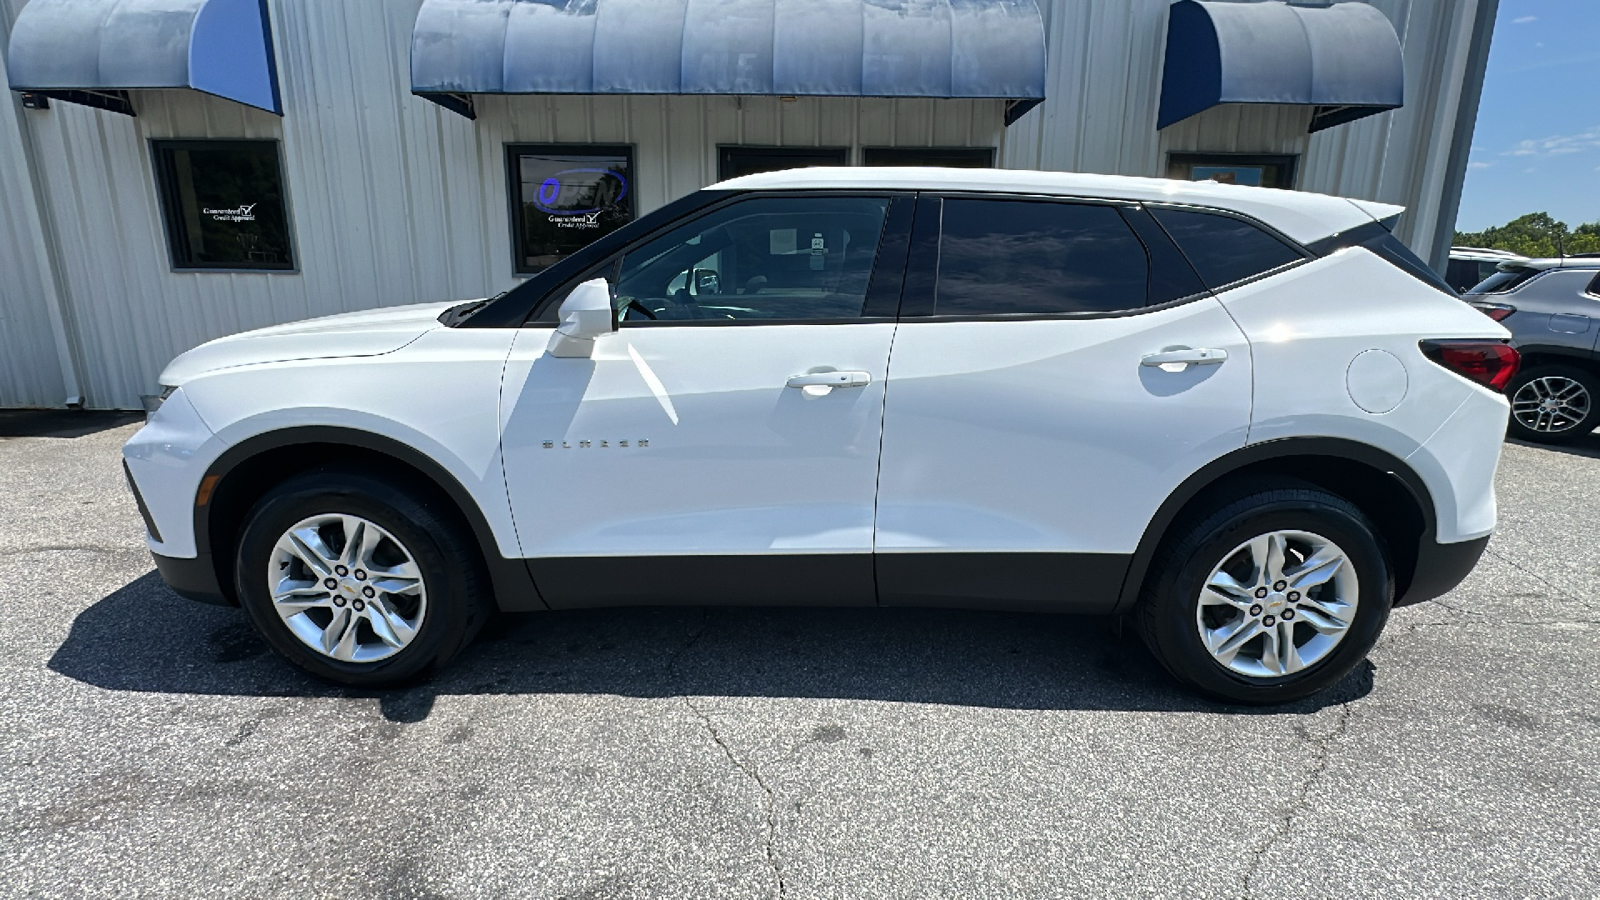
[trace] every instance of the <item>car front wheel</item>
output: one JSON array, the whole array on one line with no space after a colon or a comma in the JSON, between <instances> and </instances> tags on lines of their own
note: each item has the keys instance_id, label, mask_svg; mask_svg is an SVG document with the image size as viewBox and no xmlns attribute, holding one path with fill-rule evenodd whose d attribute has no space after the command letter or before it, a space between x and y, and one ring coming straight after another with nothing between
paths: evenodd
<instances>
[{"instance_id":1,"label":"car front wheel","mask_svg":"<svg viewBox=\"0 0 1600 900\"><path fill-rule=\"evenodd\" d=\"M1181 683L1214 699L1247 704L1281 703L1309 696L1339 681L1366 657L1386 622L1394 594L1390 572L1372 526L1357 508L1340 498L1308 486L1253 490L1204 516L1192 518L1164 548L1146 587L1137 618L1142 636L1156 657Z\"/></svg>"},{"instance_id":2,"label":"car front wheel","mask_svg":"<svg viewBox=\"0 0 1600 900\"><path fill-rule=\"evenodd\" d=\"M357 472L326 471L294 477L267 494L250 513L239 544L235 570L240 604L271 646L302 668L319 677L349 685L375 687L403 683L438 670L472 639L489 614L482 565L465 529L439 503L414 495L390 481Z\"/></svg>"}]
</instances>

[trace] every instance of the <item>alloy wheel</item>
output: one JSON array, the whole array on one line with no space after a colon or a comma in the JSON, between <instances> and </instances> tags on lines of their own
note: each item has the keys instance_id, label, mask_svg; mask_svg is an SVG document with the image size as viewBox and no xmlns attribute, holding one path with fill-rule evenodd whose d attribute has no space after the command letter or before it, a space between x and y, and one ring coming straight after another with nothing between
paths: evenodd
<instances>
[{"instance_id":1,"label":"alloy wheel","mask_svg":"<svg viewBox=\"0 0 1600 900\"><path fill-rule=\"evenodd\" d=\"M304 519L280 536L269 558L267 577L272 606L289 629L303 644L325 657L342 662L369 663L386 659L406 648L416 637L427 611L426 584L412 554L390 532L359 516L329 513Z\"/></svg>"},{"instance_id":2,"label":"alloy wheel","mask_svg":"<svg viewBox=\"0 0 1600 900\"><path fill-rule=\"evenodd\" d=\"M1237 674L1255 678L1278 678L1295 674L1327 658L1340 645L1354 621L1359 599L1359 586L1354 564L1336 543L1310 532L1285 530L1259 535L1229 552L1213 570L1201 592L1195 620L1204 646L1218 664Z\"/></svg>"},{"instance_id":3,"label":"alloy wheel","mask_svg":"<svg viewBox=\"0 0 1600 900\"><path fill-rule=\"evenodd\" d=\"M1512 398L1512 413L1521 425L1536 433L1557 434L1574 429L1590 415L1593 400L1590 393L1583 384L1571 378L1558 375L1550 375L1530 380L1516 391Z\"/></svg>"}]
</instances>

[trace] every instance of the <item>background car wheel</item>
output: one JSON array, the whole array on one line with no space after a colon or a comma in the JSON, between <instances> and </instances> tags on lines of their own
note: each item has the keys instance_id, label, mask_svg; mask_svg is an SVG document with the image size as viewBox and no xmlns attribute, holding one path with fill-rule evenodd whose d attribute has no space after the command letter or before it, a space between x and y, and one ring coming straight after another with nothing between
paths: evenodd
<instances>
[{"instance_id":1,"label":"background car wheel","mask_svg":"<svg viewBox=\"0 0 1600 900\"><path fill-rule=\"evenodd\" d=\"M1534 442L1559 443L1578 439L1593 432L1600 423L1600 380L1587 371L1569 366L1536 366L1517 374L1506 391L1513 407L1509 429L1514 437Z\"/></svg>"},{"instance_id":2,"label":"background car wheel","mask_svg":"<svg viewBox=\"0 0 1600 900\"><path fill-rule=\"evenodd\" d=\"M267 494L248 515L238 548L235 570L240 604L271 646L305 670L322 678L354 686L387 686L426 676L447 663L474 637L492 611L480 556L454 511L418 497L383 479L352 471L325 471L293 477Z\"/></svg>"},{"instance_id":3,"label":"background car wheel","mask_svg":"<svg viewBox=\"0 0 1600 900\"><path fill-rule=\"evenodd\" d=\"M1163 548L1146 585L1135 620L1148 647L1175 678L1192 689L1218 700L1249 704L1281 703L1307 697L1339 681L1366 657L1386 622L1393 599L1392 577L1372 526L1354 505L1316 488L1291 486L1251 489L1188 521Z\"/></svg>"}]
</instances>

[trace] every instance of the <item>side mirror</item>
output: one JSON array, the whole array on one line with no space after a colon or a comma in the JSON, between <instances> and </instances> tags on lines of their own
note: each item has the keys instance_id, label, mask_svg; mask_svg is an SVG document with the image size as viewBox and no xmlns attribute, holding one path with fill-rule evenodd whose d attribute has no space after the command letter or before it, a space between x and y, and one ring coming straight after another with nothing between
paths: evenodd
<instances>
[{"instance_id":1,"label":"side mirror","mask_svg":"<svg viewBox=\"0 0 1600 900\"><path fill-rule=\"evenodd\" d=\"M595 338L617 331L615 314L609 283L603 279L594 279L577 285L561 305L559 310L560 322L548 346L549 354L556 357L575 358L590 358L593 353Z\"/></svg>"},{"instance_id":2,"label":"side mirror","mask_svg":"<svg viewBox=\"0 0 1600 900\"><path fill-rule=\"evenodd\" d=\"M716 295L721 293L720 280L720 273L714 269L693 269L694 294L699 295Z\"/></svg>"}]
</instances>

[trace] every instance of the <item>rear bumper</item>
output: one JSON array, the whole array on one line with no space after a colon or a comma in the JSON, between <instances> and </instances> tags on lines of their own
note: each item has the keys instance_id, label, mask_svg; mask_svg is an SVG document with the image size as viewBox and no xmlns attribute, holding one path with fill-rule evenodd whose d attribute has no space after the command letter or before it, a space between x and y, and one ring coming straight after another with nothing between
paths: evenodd
<instances>
[{"instance_id":1,"label":"rear bumper","mask_svg":"<svg viewBox=\"0 0 1600 900\"><path fill-rule=\"evenodd\" d=\"M203 553L194 558L177 558L152 554L158 571L164 582L176 593L188 599L215 605L230 606L236 605L220 587L210 553Z\"/></svg>"},{"instance_id":2,"label":"rear bumper","mask_svg":"<svg viewBox=\"0 0 1600 900\"><path fill-rule=\"evenodd\" d=\"M1396 598L1395 607L1414 605L1440 597L1457 587L1473 570L1481 558L1490 540L1490 535L1464 542L1442 544L1426 537L1420 544L1414 576L1403 595Z\"/></svg>"}]
</instances>

